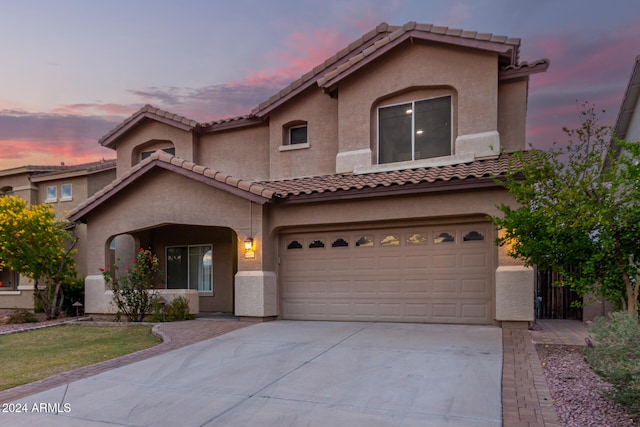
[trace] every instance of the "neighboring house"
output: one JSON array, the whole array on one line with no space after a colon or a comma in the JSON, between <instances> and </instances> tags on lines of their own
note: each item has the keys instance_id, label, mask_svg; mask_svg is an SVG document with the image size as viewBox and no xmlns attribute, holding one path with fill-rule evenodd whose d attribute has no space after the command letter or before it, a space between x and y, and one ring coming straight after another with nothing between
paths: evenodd
<instances>
[{"instance_id":1,"label":"neighboring house","mask_svg":"<svg viewBox=\"0 0 640 427\"><path fill-rule=\"evenodd\" d=\"M524 149L529 74L546 71L549 61L519 62L519 39L412 23L399 27L381 24L264 102L246 116L203 124L147 105L99 140L102 145L117 151L117 179L72 211L68 218L87 225L86 312L111 312L110 293L99 268L130 261L139 247L149 248L159 256L164 277L158 284L164 296L186 295L194 312L232 312L241 317L297 319L492 324L533 321L534 273L495 245L496 232L487 216L499 214L496 204L514 200L492 177L508 171L512 151Z\"/></svg>"},{"instance_id":2,"label":"neighboring house","mask_svg":"<svg viewBox=\"0 0 640 427\"><path fill-rule=\"evenodd\" d=\"M635 59L634 65L628 85L623 98L621 106L614 129L617 137L620 139L628 141L640 141L640 54Z\"/></svg>"},{"instance_id":3,"label":"neighboring house","mask_svg":"<svg viewBox=\"0 0 640 427\"><path fill-rule=\"evenodd\" d=\"M63 220L67 213L84 202L95 193L103 188L115 178L115 160L102 161L72 166L26 166L4 170L0 170L0 196L7 195L15 195L21 197L30 205L49 203L53 208L58 219ZM0 288L0 308L33 308L33 283L9 270L2 270L0 274L0 280L3 284ZM78 243L78 253L76 257L77 269L80 277L85 277L88 272L84 255L86 251L86 226L82 224L77 224L74 231L80 239Z\"/></svg>"}]
</instances>

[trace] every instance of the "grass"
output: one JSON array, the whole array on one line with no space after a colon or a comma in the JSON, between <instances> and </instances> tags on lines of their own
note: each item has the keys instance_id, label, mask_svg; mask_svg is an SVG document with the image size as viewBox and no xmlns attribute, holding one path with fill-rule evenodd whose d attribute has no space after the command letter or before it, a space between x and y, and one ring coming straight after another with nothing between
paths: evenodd
<instances>
[{"instance_id":1,"label":"grass","mask_svg":"<svg viewBox=\"0 0 640 427\"><path fill-rule=\"evenodd\" d=\"M78 368L101 362L157 345L161 340L151 334L151 325L123 326L79 326L67 325L13 334L0 337L0 360L2 376L0 374L0 391Z\"/></svg>"}]
</instances>

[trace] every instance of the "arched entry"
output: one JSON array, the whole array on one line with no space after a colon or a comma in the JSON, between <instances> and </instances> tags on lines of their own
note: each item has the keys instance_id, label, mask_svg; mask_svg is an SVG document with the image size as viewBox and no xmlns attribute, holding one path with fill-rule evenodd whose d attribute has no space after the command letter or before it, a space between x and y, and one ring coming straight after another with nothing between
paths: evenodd
<instances>
[{"instance_id":1,"label":"arched entry","mask_svg":"<svg viewBox=\"0 0 640 427\"><path fill-rule=\"evenodd\" d=\"M232 229L224 227L172 224L165 224L156 227L114 236L109 240L108 261L112 265L117 264L121 272L131 263L140 248L149 249L159 257L161 273L155 285L157 289L198 291L199 300L199 312L219 312L232 313L234 309L234 277L237 270L237 235Z\"/></svg>"}]
</instances>

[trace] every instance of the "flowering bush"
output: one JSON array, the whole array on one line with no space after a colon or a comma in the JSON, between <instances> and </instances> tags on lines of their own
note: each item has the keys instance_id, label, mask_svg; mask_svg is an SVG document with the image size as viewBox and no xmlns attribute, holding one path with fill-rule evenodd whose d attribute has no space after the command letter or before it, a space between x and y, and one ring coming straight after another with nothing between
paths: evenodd
<instances>
[{"instance_id":1,"label":"flowering bush","mask_svg":"<svg viewBox=\"0 0 640 427\"><path fill-rule=\"evenodd\" d=\"M126 268L126 272L120 275L117 265L113 267L114 275L107 269L100 269L107 284L110 284L113 291L113 297L112 302L117 308L116 322L122 314L127 316L128 321L135 322L142 322L151 309L155 301L158 297L156 292L153 289L153 281L159 273L159 261L156 255L147 249L141 248L138 252L131 266Z\"/></svg>"},{"instance_id":2,"label":"flowering bush","mask_svg":"<svg viewBox=\"0 0 640 427\"><path fill-rule=\"evenodd\" d=\"M74 260L75 249L78 239L74 234L72 224L58 221L52 207L47 204L30 205L22 198L15 196L2 196L0 200L0 270L11 270L30 279L34 286L34 303L43 309L48 320L58 318L64 303L64 287L78 280Z\"/></svg>"}]
</instances>

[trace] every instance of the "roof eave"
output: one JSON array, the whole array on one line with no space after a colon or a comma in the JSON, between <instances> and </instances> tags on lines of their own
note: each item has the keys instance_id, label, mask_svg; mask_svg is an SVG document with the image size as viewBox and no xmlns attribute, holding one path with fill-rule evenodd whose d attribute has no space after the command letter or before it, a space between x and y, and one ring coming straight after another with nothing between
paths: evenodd
<instances>
[{"instance_id":1,"label":"roof eave","mask_svg":"<svg viewBox=\"0 0 640 427\"><path fill-rule=\"evenodd\" d=\"M445 181L423 182L416 184L409 183L401 185L397 184L367 188L344 190L340 190L332 192L313 193L309 194L290 195L285 197L275 197L273 200L274 204L282 205L326 202L384 197L416 195L428 193L486 189L500 188L502 186L492 177L472 177L463 179L454 179Z\"/></svg>"},{"instance_id":2,"label":"roof eave","mask_svg":"<svg viewBox=\"0 0 640 427\"><path fill-rule=\"evenodd\" d=\"M530 65L526 64L516 69L500 70L498 75L498 79L502 81L520 78L527 77L532 74L546 72L550 65L550 60L546 58L539 60L535 61Z\"/></svg>"},{"instance_id":3,"label":"roof eave","mask_svg":"<svg viewBox=\"0 0 640 427\"><path fill-rule=\"evenodd\" d=\"M88 215L98 207L112 198L142 176L152 169L158 167L181 175L210 186L249 200L255 203L263 205L270 202L270 198L240 188L215 179L215 178L202 175L174 164L155 159L141 167L130 175L125 177L114 186L107 191L97 197L85 206L81 206L68 215L69 220L75 222L85 222Z\"/></svg>"},{"instance_id":4,"label":"roof eave","mask_svg":"<svg viewBox=\"0 0 640 427\"><path fill-rule=\"evenodd\" d=\"M513 64L513 59L518 46L517 44L508 44L469 38L458 37L445 34L439 34L417 30L413 30L404 33L399 37L389 42L367 54L366 49L360 52L363 58L351 66L347 67L343 72L335 72L339 69L335 69L325 74L325 76L329 75L318 80L318 85L326 91L331 91L335 90L339 82L350 75L364 67L400 44L408 40L418 40L445 43L451 45L483 50L497 53L499 55L508 56Z\"/></svg>"},{"instance_id":5,"label":"roof eave","mask_svg":"<svg viewBox=\"0 0 640 427\"><path fill-rule=\"evenodd\" d=\"M616 137L623 140L626 139L626 134L640 97L640 54L635 59L634 67L624 95L620 110L616 121L615 130Z\"/></svg>"}]
</instances>

